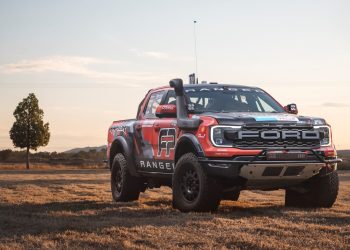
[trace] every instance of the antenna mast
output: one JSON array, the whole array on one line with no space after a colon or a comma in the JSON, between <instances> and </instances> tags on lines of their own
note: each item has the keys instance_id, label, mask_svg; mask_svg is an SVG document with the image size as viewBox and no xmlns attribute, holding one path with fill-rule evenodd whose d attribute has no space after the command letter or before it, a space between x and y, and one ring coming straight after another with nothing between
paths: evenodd
<instances>
[{"instance_id":1,"label":"antenna mast","mask_svg":"<svg viewBox=\"0 0 350 250\"><path fill-rule=\"evenodd\" d=\"M197 48L196 29L196 25L197 21L196 20L192 21L194 22L194 27L193 31L194 37L194 49L195 65L195 83L199 84L198 83L198 75L197 60Z\"/></svg>"}]
</instances>

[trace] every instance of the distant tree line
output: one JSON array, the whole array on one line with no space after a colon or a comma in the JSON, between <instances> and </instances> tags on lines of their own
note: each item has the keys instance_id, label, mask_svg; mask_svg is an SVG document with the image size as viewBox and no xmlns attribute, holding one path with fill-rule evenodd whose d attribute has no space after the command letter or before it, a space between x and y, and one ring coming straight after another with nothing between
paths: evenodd
<instances>
[{"instance_id":1,"label":"distant tree line","mask_svg":"<svg viewBox=\"0 0 350 250\"><path fill-rule=\"evenodd\" d=\"M106 158L106 149L97 150L93 149L87 151L82 151L75 153L68 153L46 152L42 152L30 153L31 163L39 163L53 165L76 165L80 166L89 165L98 165L103 166L104 164L103 162ZM26 161L27 157L27 150L19 151L15 151L8 149L0 151L0 163L21 163Z\"/></svg>"},{"instance_id":2,"label":"distant tree line","mask_svg":"<svg viewBox=\"0 0 350 250\"><path fill-rule=\"evenodd\" d=\"M344 161L340 163L338 165L338 169L341 170L350 170L350 150L339 150L338 153L338 157L342 159Z\"/></svg>"}]
</instances>

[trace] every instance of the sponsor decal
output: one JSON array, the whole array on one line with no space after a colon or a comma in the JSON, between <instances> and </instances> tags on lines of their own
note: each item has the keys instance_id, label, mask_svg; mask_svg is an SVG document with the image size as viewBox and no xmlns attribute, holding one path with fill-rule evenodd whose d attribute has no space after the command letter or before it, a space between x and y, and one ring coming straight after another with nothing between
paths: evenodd
<instances>
[{"instance_id":1,"label":"sponsor decal","mask_svg":"<svg viewBox=\"0 0 350 250\"><path fill-rule=\"evenodd\" d=\"M188 110L190 111L194 111L195 109L195 104L193 103L189 103L187 106Z\"/></svg>"},{"instance_id":2,"label":"sponsor decal","mask_svg":"<svg viewBox=\"0 0 350 250\"><path fill-rule=\"evenodd\" d=\"M168 157L170 156L170 150L173 150L175 147L175 140L176 132L175 128L163 128L159 130L158 145L158 150L157 154L158 158L160 155L161 157L162 151L165 151L165 156Z\"/></svg>"},{"instance_id":3,"label":"sponsor decal","mask_svg":"<svg viewBox=\"0 0 350 250\"><path fill-rule=\"evenodd\" d=\"M127 127L125 126L115 126L111 128L111 132L114 133L114 136L123 136L127 134Z\"/></svg>"},{"instance_id":4,"label":"sponsor decal","mask_svg":"<svg viewBox=\"0 0 350 250\"><path fill-rule=\"evenodd\" d=\"M186 88L185 91L186 93L195 92L213 91L226 91L235 92L239 91L246 92L251 92L264 93L262 90L253 88L243 88L225 87L217 87L209 88L204 87L200 88Z\"/></svg>"},{"instance_id":5,"label":"sponsor decal","mask_svg":"<svg viewBox=\"0 0 350 250\"><path fill-rule=\"evenodd\" d=\"M174 170L175 165L174 164L172 161L152 160L140 160L139 162L139 166L141 170L151 172L157 172L172 173Z\"/></svg>"},{"instance_id":6,"label":"sponsor decal","mask_svg":"<svg viewBox=\"0 0 350 250\"><path fill-rule=\"evenodd\" d=\"M278 121L277 118L273 117L255 117L255 120L260 122L271 121Z\"/></svg>"},{"instance_id":7,"label":"sponsor decal","mask_svg":"<svg viewBox=\"0 0 350 250\"><path fill-rule=\"evenodd\" d=\"M172 104L167 104L169 105L160 105L160 108L163 110L170 110L171 111L176 109L176 106Z\"/></svg>"},{"instance_id":8,"label":"sponsor decal","mask_svg":"<svg viewBox=\"0 0 350 250\"><path fill-rule=\"evenodd\" d=\"M264 122L275 121L273 122L282 121L297 122L300 120L297 117L293 116L285 115L287 116L279 116L271 117L267 116L257 117L254 118L255 120L260 122Z\"/></svg>"}]
</instances>

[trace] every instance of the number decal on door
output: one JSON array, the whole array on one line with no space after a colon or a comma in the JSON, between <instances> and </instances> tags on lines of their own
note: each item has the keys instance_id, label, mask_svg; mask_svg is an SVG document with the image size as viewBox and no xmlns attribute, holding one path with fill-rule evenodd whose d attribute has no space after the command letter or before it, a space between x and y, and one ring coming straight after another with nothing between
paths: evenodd
<instances>
[{"instance_id":1,"label":"number decal on door","mask_svg":"<svg viewBox=\"0 0 350 250\"><path fill-rule=\"evenodd\" d=\"M170 155L170 150L174 149L175 147L175 138L176 132L175 128L163 128L159 130L158 145L158 152L157 157L161 156L163 149L166 153L166 155L164 156L169 157Z\"/></svg>"}]
</instances>

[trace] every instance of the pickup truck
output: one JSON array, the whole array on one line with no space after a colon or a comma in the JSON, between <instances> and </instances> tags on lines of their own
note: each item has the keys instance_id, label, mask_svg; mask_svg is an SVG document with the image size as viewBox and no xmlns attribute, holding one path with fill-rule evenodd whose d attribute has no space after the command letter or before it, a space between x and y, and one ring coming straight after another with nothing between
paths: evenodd
<instances>
[{"instance_id":1,"label":"pickup truck","mask_svg":"<svg viewBox=\"0 0 350 250\"><path fill-rule=\"evenodd\" d=\"M172 188L173 207L183 212L196 211L213 211L217 210L221 200L238 200L241 190L285 190L285 205L296 207L331 207L336 200L339 185L337 171L337 163L341 161L337 155L332 139L331 127L324 119L297 115L298 111L295 103L284 107L266 92L260 88L237 85L230 85L213 83L205 84L183 84L181 79L170 80L170 85L150 90L139 105L136 119L114 121L108 130L107 163L111 171L111 189L113 198L116 202L137 200L141 192L149 188L168 186Z\"/></svg>"}]
</instances>

